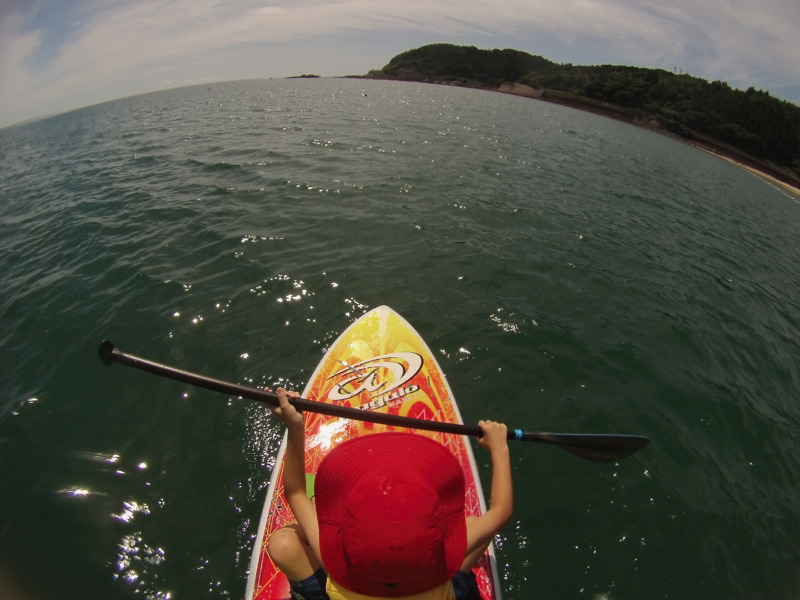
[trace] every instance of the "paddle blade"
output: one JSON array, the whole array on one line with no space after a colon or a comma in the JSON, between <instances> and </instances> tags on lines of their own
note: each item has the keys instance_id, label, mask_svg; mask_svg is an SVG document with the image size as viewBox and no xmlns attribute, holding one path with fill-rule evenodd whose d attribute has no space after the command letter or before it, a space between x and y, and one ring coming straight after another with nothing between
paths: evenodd
<instances>
[{"instance_id":1,"label":"paddle blade","mask_svg":"<svg viewBox=\"0 0 800 600\"><path fill-rule=\"evenodd\" d=\"M540 433L523 433L523 440L534 441L556 445L571 453L588 460L599 462L610 462L626 458L646 446L649 442L649 438L643 436L606 434L582 434Z\"/></svg>"},{"instance_id":2,"label":"paddle blade","mask_svg":"<svg viewBox=\"0 0 800 600\"><path fill-rule=\"evenodd\" d=\"M98 353L101 360L106 366L110 366L113 361L114 357L114 353L115 347L113 343L109 340L103 340L100 344L98 349Z\"/></svg>"}]
</instances>

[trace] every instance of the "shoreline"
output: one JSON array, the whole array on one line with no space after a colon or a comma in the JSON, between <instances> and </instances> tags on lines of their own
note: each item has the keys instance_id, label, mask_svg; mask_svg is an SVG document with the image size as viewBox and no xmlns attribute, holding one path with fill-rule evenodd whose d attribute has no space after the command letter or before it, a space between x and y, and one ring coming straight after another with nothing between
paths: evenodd
<instances>
[{"instance_id":1,"label":"shoreline","mask_svg":"<svg viewBox=\"0 0 800 600\"><path fill-rule=\"evenodd\" d=\"M800 185L785 180L763 169L741 160L740 152L726 153L724 149L713 144L681 137L656 126L628 117L626 112L610 105L603 106L577 100L570 101L548 95L546 90L534 88L520 83L504 84L494 90L490 88L482 88L492 91L529 98L569 107L629 123L669 137L713 155L766 180L768 182L776 184L800 197Z\"/></svg>"},{"instance_id":2,"label":"shoreline","mask_svg":"<svg viewBox=\"0 0 800 600\"><path fill-rule=\"evenodd\" d=\"M733 158L717 152L711 149L698 145L689 143L703 151L713 155L749 172L754 175L766 180L767 182L776 184L788 191L792 192L800 198L800 188L760 170L738 161Z\"/></svg>"},{"instance_id":3,"label":"shoreline","mask_svg":"<svg viewBox=\"0 0 800 600\"><path fill-rule=\"evenodd\" d=\"M800 181L789 181L767 167L761 165L759 160L733 148L728 150L710 138L690 139L672 133L662 128L654 118L647 122L637 119L632 110L598 101L576 97L571 97L567 94L541 88L537 88L516 82L503 84L498 87L490 87L474 83L470 85L451 81L426 79L405 79L390 77L350 76L356 78L411 82L464 87L518 96L568 107L625 122L671 138L711 154L762 178L769 183L773 183L800 197Z\"/></svg>"}]
</instances>

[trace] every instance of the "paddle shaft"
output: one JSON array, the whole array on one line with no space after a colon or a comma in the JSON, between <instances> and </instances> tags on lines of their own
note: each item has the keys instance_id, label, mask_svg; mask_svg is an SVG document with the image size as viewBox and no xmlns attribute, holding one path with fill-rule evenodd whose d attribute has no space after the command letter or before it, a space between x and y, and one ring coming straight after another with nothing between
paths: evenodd
<instances>
[{"instance_id":1,"label":"paddle shaft","mask_svg":"<svg viewBox=\"0 0 800 600\"><path fill-rule=\"evenodd\" d=\"M279 406L278 396L273 392L244 386L169 366L123 352L115 347L112 342L104 340L99 347L100 358L106 366L116 362L164 377L221 393L250 399L272 407ZM627 456L646 445L649 440L641 436L543 433L508 429L508 440L531 441L556 445L585 458L601 462L606 462ZM336 417L409 428L478 437L482 437L483 433L480 427L454 423L440 422L364 410L341 405L329 404L302 398L290 398L290 403L301 411L307 411Z\"/></svg>"}]
</instances>

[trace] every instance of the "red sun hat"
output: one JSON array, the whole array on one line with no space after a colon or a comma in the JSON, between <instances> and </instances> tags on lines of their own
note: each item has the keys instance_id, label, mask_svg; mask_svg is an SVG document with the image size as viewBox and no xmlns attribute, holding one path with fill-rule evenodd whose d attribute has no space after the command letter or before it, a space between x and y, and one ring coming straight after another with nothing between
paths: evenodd
<instances>
[{"instance_id":1,"label":"red sun hat","mask_svg":"<svg viewBox=\"0 0 800 600\"><path fill-rule=\"evenodd\" d=\"M360 594L382 597L399 597L417 594L436 587L450 580L463 562L466 550L465 487L463 472L455 456L441 444L423 435L391 432L367 435L349 440L335 447L320 463L315 483L316 502L322 560L331 578L342 587Z\"/></svg>"}]
</instances>

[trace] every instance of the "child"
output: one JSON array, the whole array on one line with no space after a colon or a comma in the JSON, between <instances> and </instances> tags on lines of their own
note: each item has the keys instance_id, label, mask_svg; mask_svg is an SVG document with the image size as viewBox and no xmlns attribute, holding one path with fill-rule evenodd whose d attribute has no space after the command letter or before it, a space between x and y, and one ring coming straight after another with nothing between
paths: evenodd
<instances>
[{"instance_id":1,"label":"child","mask_svg":"<svg viewBox=\"0 0 800 600\"><path fill-rule=\"evenodd\" d=\"M306 494L305 461L305 432L303 416L289 403L288 396L295 394L278 387L279 407L271 409L287 426L288 438L284 462L284 493L296 520L274 533L267 544L270 557L290 581L294 600L362 600L390 597L412 600L480 600L473 570L498 530L512 517L513 495L506 425L489 421L478 422L484 434L477 442L491 453L492 473L490 508L481 516L464 518L464 476L456 459L445 447L427 437L409 433L383 433L354 438L335 447L320 464L315 483L315 497L313 503Z\"/></svg>"}]
</instances>

